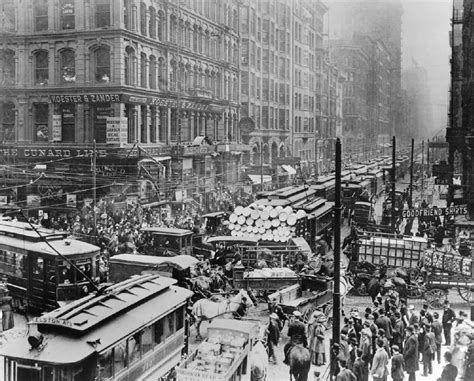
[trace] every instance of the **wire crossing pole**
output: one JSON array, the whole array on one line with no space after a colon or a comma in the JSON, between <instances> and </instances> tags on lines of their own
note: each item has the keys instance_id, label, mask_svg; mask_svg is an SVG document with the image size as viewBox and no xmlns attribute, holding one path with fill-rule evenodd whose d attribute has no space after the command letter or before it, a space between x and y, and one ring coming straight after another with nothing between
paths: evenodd
<instances>
[{"instance_id":1,"label":"wire crossing pole","mask_svg":"<svg viewBox=\"0 0 474 381\"><path fill-rule=\"evenodd\" d=\"M413 181L414 161L414 140L412 137L411 144L411 155L410 174L410 180L409 199L409 207L412 208L413 204Z\"/></svg>"},{"instance_id":2,"label":"wire crossing pole","mask_svg":"<svg viewBox=\"0 0 474 381\"><path fill-rule=\"evenodd\" d=\"M392 183L391 194L391 223L392 231L395 232L395 225L396 221L395 210L395 195L396 183L395 185L396 179L396 138L397 137L393 136L392 141L392 174L391 179Z\"/></svg>"},{"instance_id":3,"label":"wire crossing pole","mask_svg":"<svg viewBox=\"0 0 474 381\"><path fill-rule=\"evenodd\" d=\"M97 223L97 218L96 213L97 201L96 203L97 195L97 175L96 164L97 159L96 150L96 141L94 138L93 143L93 148L92 169L93 191L93 216L94 236L96 239L97 235L97 229L96 231Z\"/></svg>"},{"instance_id":4,"label":"wire crossing pole","mask_svg":"<svg viewBox=\"0 0 474 381\"><path fill-rule=\"evenodd\" d=\"M334 281L333 304L333 332L332 337L333 343L340 343L340 295L340 283L341 271L340 264L341 256L340 252L341 236L341 165L342 161L341 154L341 143L340 138L337 138L335 145L335 200L334 223Z\"/></svg>"}]
</instances>

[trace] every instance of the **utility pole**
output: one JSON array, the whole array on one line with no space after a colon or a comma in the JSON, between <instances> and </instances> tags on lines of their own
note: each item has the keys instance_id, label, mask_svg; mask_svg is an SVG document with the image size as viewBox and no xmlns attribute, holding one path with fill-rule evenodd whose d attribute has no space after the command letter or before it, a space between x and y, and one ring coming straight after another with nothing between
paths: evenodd
<instances>
[{"instance_id":1,"label":"utility pole","mask_svg":"<svg viewBox=\"0 0 474 381\"><path fill-rule=\"evenodd\" d=\"M423 200L423 196L424 178L424 139L422 142L422 147L421 152L422 156L421 165L422 170L421 173L421 193L420 197L422 202Z\"/></svg>"},{"instance_id":2,"label":"utility pole","mask_svg":"<svg viewBox=\"0 0 474 381\"><path fill-rule=\"evenodd\" d=\"M334 281L333 304L333 316L332 339L332 343L340 344L340 318L341 314L340 307L340 283L341 271L340 264L341 256L340 252L341 230L341 153L341 143L340 138L337 138L335 145L335 199L334 222ZM336 361L336 359L332 357L332 352L331 354L331 361Z\"/></svg>"},{"instance_id":3,"label":"utility pole","mask_svg":"<svg viewBox=\"0 0 474 381\"><path fill-rule=\"evenodd\" d=\"M395 232L395 221L396 223L395 214L395 195L396 183L395 185L396 179L396 138L397 137L393 136L392 143L392 174L391 178L392 182L391 195L391 223L392 231Z\"/></svg>"},{"instance_id":4,"label":"utility pole","mask_svg":"<svg viewBox=\"0 0 474 381\"><path fill-rule=\"evenodd\" d=\"M414 159L414 138L412 138L411 143L411 154L410 173L410 182L409 201L409 207L412 208L413 204L413 179Z\"/></svg>"},{"instance_id":5,"label":"utility pole","mask_svg":"<svg viewBox=\"0 0 474 381\"><path fill-rule=\"evenodd\" d=\"M263 140L260 144L260 173L261 187L261 191L265 190L264 189L264 184L263 179L264 181L263 168Z\"/></svg>"},{"instance_id":6,"label":"utility pole","mask_svg":"<svg viewBox=\"0 0 474 381\"><path fill-rule=\"evenodd\" d=\"M94 138L93 143L93 148L92 169L93 191L93 217L94 235L96 238L96 232L97 220L96 211L97 201L96 203L97 195L97 174L96 165L97 157L96 152L97 154L96 145L96 141Z\"/></svg>"}]
</instances>

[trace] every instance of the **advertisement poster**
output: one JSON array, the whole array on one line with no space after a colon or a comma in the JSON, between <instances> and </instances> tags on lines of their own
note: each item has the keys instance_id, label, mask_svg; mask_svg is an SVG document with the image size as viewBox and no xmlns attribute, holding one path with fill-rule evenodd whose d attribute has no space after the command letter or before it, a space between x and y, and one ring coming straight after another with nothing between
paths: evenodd
<instances>
[{"instance_id":1,"label":"advertisement poster","mask_svg":"<svg viewBox=\"0 0 474 381\"><path fill-rule=\"evenodd\" d=\"M76 206L76 198L77 198L76 194L66 194L66 203L67 207L70 207L75 208Z\"/></svg>"},{"instance_id":2,"label":"advertisement poster","mask_svg":"<svg viewBox=\"0 0 474 381\"><path fill-rule=\"evenodd\" d=\"M41 200L40 196L35 194L30 194L32 195L27 195L27 206L39 206L41 201Z\"/></svg>"},{"instance_id":3,"label":"advertisement poster","mask_svg":"<svg viewBox=\"0 0 474 381\"><path fill-rule=\"evenodd\" d=\"M119 117L107 117L106 122L106 144L119 144L121 147L127 143L127 119Z\"/></svg>"},{"instance_id":4,"label":"advertisement poster","mask_svg":"<svg viewBox=\"0 0 474 381\"><path fill-rule=\"evenodd\" d=\"M59 115L55 114L54 116L53 114L52 125L52 138L53 142L61 142L62 140L62 115Z\"/></svg>"}]
</instances>

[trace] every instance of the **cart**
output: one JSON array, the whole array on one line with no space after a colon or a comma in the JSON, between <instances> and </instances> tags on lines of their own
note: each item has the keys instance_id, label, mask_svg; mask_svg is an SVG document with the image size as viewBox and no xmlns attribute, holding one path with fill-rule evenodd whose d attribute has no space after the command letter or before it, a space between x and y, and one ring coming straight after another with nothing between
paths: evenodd
<instances>
[{"instance_id":1,"label":"cart","mask_svg":"<svg viewBox=\"0 0 474 381\"><path fill-rule=\"evenodd\" d=\"M427 303L433 308L441 308L449 290L455 286L461 298L472 305L474 302L474 262L471 257L466 257L459 255L456 251L449 252L438 249L427 249L424 254L423 265L426 275L425 289L423 295Z\"/></svg>"},{"instance_id":2,"label":"cart","mask_svg":"<svg viewBox=\"0 0 474 381\"><path fill-rule=\"evenodd\" d=\"M249 357L252 349L252 339L257 337L259 329L258 322L242 321L231 319L215 319L208 327L206 340L201 343L176 369L176 381L227 381L234 380L249 381L251 373Z\"/></svg>"},{"instance_id":3,"label":"cart","mask_svg":"<svg viewBox=\"0 0 474 381\"><path fill-rule=\"evenodd\" d=\"M270 300L276 300L282 308L286 315L290 315L297 310L301 312L306 323L317 309L326 315L327 319L326 327L328 328L332 325L333 279L314 275L304 275L299 278L299 283L284 288L268 296ZM347 293L350 287L344 276L341 280L341 296L344 297Z\"/></svg>"},{"instance_id":4,"label":"cart","mask_svg":"<svg viewBox=\"0 0 474 381\"><path fill-rule=\"evenodd\" d=\"M357 292L362 295L366 294L364 289L365 283L360 281L365 275L372 279L374 275L374 270L380 269L381 265L387 266L388 272L394 273L399 269L403 268L406 272L405 280L407 284L408 297L422 297L423 291L420 286L424 281L420 265L425 251L428 245L428 241L424 238L418 237L399 238L391 236L370 236L359 239L352 249L356 251L355 256L353 252L352 258L358 258L357 260L353 260L349 263L348 272ZM366 274L361 274L360 271L354 271L362 262L370 264L370 271Z\"/></svg>"}]
</instances>

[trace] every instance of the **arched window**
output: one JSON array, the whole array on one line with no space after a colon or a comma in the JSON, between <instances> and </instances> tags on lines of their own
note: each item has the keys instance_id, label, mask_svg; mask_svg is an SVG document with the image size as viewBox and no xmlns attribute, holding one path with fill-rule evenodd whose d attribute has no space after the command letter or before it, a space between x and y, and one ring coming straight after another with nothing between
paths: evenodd
<instances>
[{"instance_id":1,"label":"arched window","mask_svg":"<svg viewBox=\"0 0 474 381\"><path fill-rule=\"evenodd\" d=\"M15 59L15 51L9 49L5 50L0 50L0 84L14 84L16 80Z\"/></svg>"},{"instance_id":2,"label":"arched window","mask_svg":"<svg viewBox=\"0 0 474 381\"><path fill-rule=\"evenodd\" d=\"M233 61L234 65L238 66L238 48L237 44L234 44L233 47Z\"/></svg>"},{"instance_id":3,"label":"arched window","mask_svg":"<svg viewBox=\"0 0 474 381\"><path fill-rule=\"evenodd\" d=\"M49 56L47 51L38 51L35 55L35 84L45 85L49 82L48 63Z\"/></svg>"},{"instance_id":4,"label":"arched window","mask_svg":"<svg viewBox=\"0 0 474 381\"><path fill-rule=\"evenodd\" d=\"M155 56L150 56L149 76L149 85L151 89L156 89L157 87L156 81L157 77L157 61Z\"/></svg>"},{"instance_id":5,"label":"arched window","mask_svg":"<svg viewBox=\"0 0 474 381\"><path fill-rule=\"evenodd\" d=\"M170 18L170 42L175 43L177 43L177 27L178 29L177 20L176 18L173 14Z\"/></svg>"},{"instance_id":6,"label":"arched window","mask_svg":"<svg viewBox=\"0 0 474 381\"><path fill-rule=\"evenodd\" d=\"M110 0L96 0L95 11L96 28L100 28L110 26L111 22L110 15Z\"/></svg>"},{"instance_id":7,"label":"arched window","mask_svg":"<svg viewBox=\"0 0 474 381\"><path fill-rule=\"evenodd\" d=\"M229 85L228 78L226 75L224 78L224 99L228 99L227 97L228 93L228 89Z\"/></svg>"},{"instance_id":8,"label":"arched window","mask_svg":"<svg viewBox=\"0 0 474 381\"><path fill-rule=\"evenodd\" d=\"M142 53L140 55L140 86L144 88L148 87L147 86L147 72L146 67L147 59L146 54Z\"/></svg>"},{"instance_id":9,"label":"arched window","mask_svg":"<svg viewBox=\"0 0 474 381\"><path fill-rule=\"evenodd\" d=\"M15 141L15 128L14 130L15 122L15 105L9 102L7 103L0 103L0 141L4 142Z\"/></svg>"},{"instance_id":10,"label":"arched window","mask_svg":"<svg viewBox=\"0 0 474 381\"><path fill-rule=\"evenodd\" d=\"M215 93L217 98L220 98L221 96L221 90L220 92L221 86L221 77L220 73L217 73L216 78L215 84L216 86Z\"/></svg>"},{"instance_id":11,"label":"arched window","mask_svg":"<svg viewBox=\"0 0 474 381\"><path fill-rule=\"evenodd\" d=\"M159 58L158 61L158 86L159 90L163 90L162 91L167 89L167 84L166 77L167 79L166 71L166 67L165 67L163 58Z\"/></svg>"},{"instance_id":12,"label":"arched window","mask_svg":"<svg viewBox=\"0 0 474 381\"><path fill-rule=\"evenodd\" d=\"M60 3L60 25L62 30L74 29L75 27L75 8L74 1L70 0L61 0Z\"/></svg>"},{"instance_id":13,"label":"arched window","mask_svg":"<svg viewBox=\"0 0 474 381\"><path fill-rule=\"evenodd\" d=\"M232 99L233 101L237 101L238 97L238 85L237 80L235 77L232 82L233 83L232 88Z\"/></svg>"},{"instance_id":14,"label":"arched window","mask_svg":"<svg viewBox=\"0 0 474 381\"><path fill-rule=\"evenodd\" d=\"M149 33L150 37L155 39L156 37L156 17L157 19L156 11L154 7L150 6L149 9Z\"/></svg>"},{"instance_id":15,"label":"arched window","mask_svg":"<svg viewBox=\"0 0 474 381\"><path fill-rule=\"evenodd\" d=\"M233 28L236 32L238 29L238 15L237 10L234 9L233 12L233 22L232 26L233 24Z\"/></svg>"},{"instance_id":16,"label":"arched window","mask_svg":"<svg viewBox=\"0 0 474 381\"><path fill-rule=\"evenodd\" d=\"M95 70L94 70L96 82L103 83L109 83L111 79L111 69L110 52L110 48L107 46L101 46L95 50L94 54L94 58Z\"/></svg>"},{"instance_id":17,"label":"arched window","mask_svg":"<svg viewBox=\"0 0 474 381\"><path fill-rule=\"evenodd\" d=\"M75 52L71 49L66 49L60 52L60 81L64 83L72 83L76 82L75 63Z\"/></svg>"},{"instance_id":18,"label":"arched window","mask_svg":"<svg viewBox=\"0 0 474 381\"><path fill-rule=\"evenodd\" d=\"M147 9L146 5L142 2L140 4L140 31L142 35L146 36L147 34L147 22L146 17Z\"/></svg>"},{"instance_id":19,"label":"arched window","mask_svg":"<svg viewBox=\"0 0 474 381\"><path fill-rule=\"evenodd\" d=\"M125 51L124 63L125 75L125 85L129 85L133 86L135 83L135 52L133 48L129 47L127 47Z\"/></svg>"},{"instance_id":20,"label":"arched window","mask_svg":"<svg viewBox=\"0 0 474 381\"><path fill-rule=\"evenodd\" d=\"M165 19L164 15L162 11L159 11L158 13L157 24L157 39L161 41L164 39L165 34L165 30L166 26Z\"/></svg>"}]
</instances>

